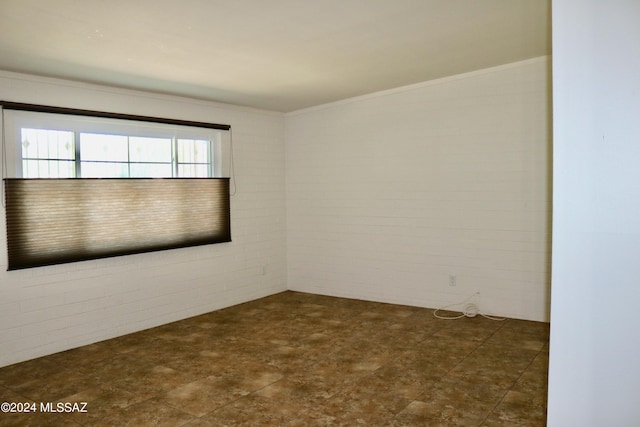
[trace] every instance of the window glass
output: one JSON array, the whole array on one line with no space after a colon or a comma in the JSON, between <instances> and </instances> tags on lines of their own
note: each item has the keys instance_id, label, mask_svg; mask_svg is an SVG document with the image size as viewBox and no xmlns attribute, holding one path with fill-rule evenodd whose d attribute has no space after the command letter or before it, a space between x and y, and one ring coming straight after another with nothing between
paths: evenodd
<instances>
[{"instance_id":1,"label":"window glass","mask_svg":"<svg viewBox=\"0 0 640 427\"><path fill-rule=\"evenodd\" d=\"M129 158L131 162L147 162L158 163L165 162L170 164L172 160L172 140L167 138L130 137L129 138Z\"/></svg>"},{"instance_id":2,"label":"window glass","mask_svg":"<svg viewBox=\"0 0 640 427\"><path fill-rule=\"evenodd\" d=\"M128 140L128 136L84 133L80 134L80 146L81 160L108 161L118 161L127 162L129 158Z\"/></svg>"},{"instance_id":3,"label":"window glass","mask_svg":"<svg viewBox=\"0 0 640 427\"><path fill-rule=\"evenodd\" d=\"M209 141L204 140L182 139L178 139L178 153L179 163L209 163Z\"/></svg>"},{"instance_id":4,"label":"window glass","mask_svg":"<svg viewBox=\"0 0 640 427\"><path fill-rule=\"evenodd\" d=\"M84 178L125 178L129 177L128 163L120 162L81 162L81 176Z\"/></svg>"},{"instance_id":5,"label":"window glass","mask_svg":"<svg viewBox=\"0 0 640 427\"><path fill-rule=\"evenodd\" d=\"M209 170L208 165L192 164L178 164L178 177L209 177Z\"/></svg>"},{"instance_id":6,"label":"window glass","mask_svg":"<svg viewBox=\"0 0 640 427\"><path fill-rule=\"evenodd\" d=\"M40 160L23 160L22 165L24 178L71 178L75 177L75 165L73 161Z\"/></svg>"},{"instance_id":7,"label":"window glass","mask_svg":"<svg viewBox=\"0 0 640 427\"><path fill-rule=\"evenodd\" d=\"M163 177L168 178L172 177L172 164L145 163L130 163L130 178L141 178L146 177L159 178Z\"/></svg>"},{"instance_id":8,"label":"window glass","mask_svg":"<svg viewBox=\"0 0 640 427\"><path fill-rule=\"evenodd\" d=\"M74 132L51 130L24 128L21 131L22 176L26 178L69 178L75 176L75 167L73 161L75 155L74 142Z\"/></svg>"},{"instance_id":9,"label":"window glass","mask_svg":"<svg viewBox=\"0 0 640 427\"><path fill-rule=\"evenodd\" d=\"M21 137L22 155L23 159L29 158L73 159L74 155L73 132L63 131L23 128L21 131Z\"/></svg>"}]
</instances>

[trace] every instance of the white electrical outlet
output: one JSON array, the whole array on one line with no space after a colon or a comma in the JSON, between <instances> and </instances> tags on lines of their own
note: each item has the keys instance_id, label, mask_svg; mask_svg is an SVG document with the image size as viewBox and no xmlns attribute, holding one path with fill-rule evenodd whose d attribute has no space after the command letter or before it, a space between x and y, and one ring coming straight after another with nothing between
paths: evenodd
<instances>
[{"instance_id":1,"label":"white electrical outlet","mask_svg":"<svg viewBox=\"0 0 640 427\"><path fill-rule=\"evenodd\" d=\"M456 286L457 281L456 280L456 276L454 275L449 275L449 286L453 287Z\"/></svg>"}]
</instances>

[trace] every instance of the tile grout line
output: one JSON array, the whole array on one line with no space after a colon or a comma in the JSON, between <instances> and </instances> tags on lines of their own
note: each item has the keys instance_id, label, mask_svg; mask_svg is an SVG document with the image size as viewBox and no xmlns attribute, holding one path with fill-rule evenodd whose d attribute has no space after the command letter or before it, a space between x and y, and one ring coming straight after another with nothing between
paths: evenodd
<instances>
[{"instance_id":1,"label":"tile grout line","mask_svg":"<svg viewBox=\"0 0 640 427\"><path fill-rule=\"evenodd\" d=\"M443 379L451 372L460 365L466 360L484 344L494 335L503 328L505 323L501 323L503 324L499 327L483 340L479 342L477 346L467 354L457 363L443 374L438 380L439 382ZM438 332L446 328L446 322L452 321L453 322L466 319L466 317L462 317L464 318L447 320L439 319L439 321L443 322L441 327L435 331L432 332L430 336L434 336ZM425 400L420 400L420 396L426 395L424 390L423 392L419 394L417 398L411 400L411 402L401 410L394 414L394 418L413 403L416 402L422 402ZM429 336L428 336L419 343L425 342ZM486 417L480 422L479 426L483 423L486 418ZM429 309L433 316L433 309ZM506 390L505 393L506 396Z\"/></svg>"},{"instance_id":2,"label":"tile grout line","mask_svg":"<svg viewBox=\"0 0 640 427\"><path fill-rule=\"evenodd\" d=\"M483 420L479 426L482 426L487 419L492 415L495 410L502 402L508 393L513 390L513 389L517 384L520 379L531 366L535 360L544 350L544 344L541 349L536 353L528 364L522 371L518 377L518 378L514 380L513 384L506 390L502 397L491 410ZM525 427L528 425L515 422L513 423Z\"/></svg>"}]
</instances>

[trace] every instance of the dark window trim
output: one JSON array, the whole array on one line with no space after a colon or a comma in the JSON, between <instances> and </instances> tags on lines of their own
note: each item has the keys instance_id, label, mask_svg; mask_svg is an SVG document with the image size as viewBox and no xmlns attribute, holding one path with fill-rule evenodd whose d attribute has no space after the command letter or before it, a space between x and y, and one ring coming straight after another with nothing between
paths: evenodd
<instances>
[{"instance_id":1,"label":"dark window trim","mask_svg":"<svg viewBox=\"0 0 640 427\"><path fill-rule=\"evenodd\" d=\"M230 125L173 119L116 113L61 107L5 101L0 101L0 105L4 109L59 114L80 116L106 118L148 122L172 125L197 127L229 131L231 127Z\"/></svg>"}]
</instances>

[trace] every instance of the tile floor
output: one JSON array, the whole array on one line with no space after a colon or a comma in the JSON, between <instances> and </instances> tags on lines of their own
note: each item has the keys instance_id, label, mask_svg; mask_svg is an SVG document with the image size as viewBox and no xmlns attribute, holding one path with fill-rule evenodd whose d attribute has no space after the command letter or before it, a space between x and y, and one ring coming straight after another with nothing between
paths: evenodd
<instances>
[{"instance_id":1,"label":"tile floor","mask_svg":"<svg viewBox=\"0 0 640 427\"><path fill-rule=\"evenodd\" d=\"M283 293L163 326L14 365L0 368L0 402L35 402L39 412L41 402L87 403L86 413L58 413L0 414L0 426L243 426L545 426L549 324L508 319L500 323L480 317L450 321L433 318L432 310L290 292Z\"/></svg>"}]
</instances>

